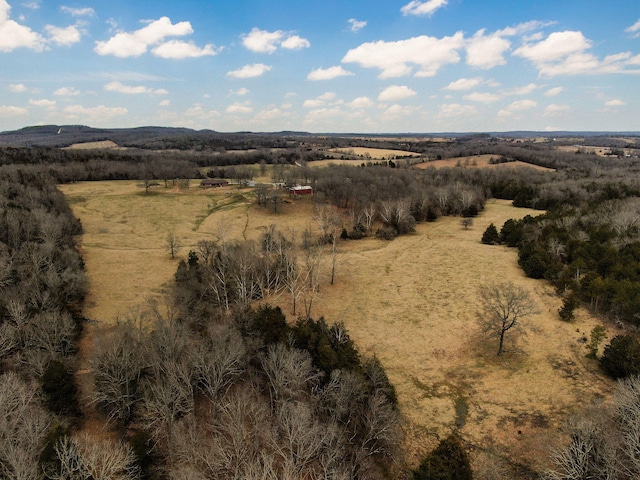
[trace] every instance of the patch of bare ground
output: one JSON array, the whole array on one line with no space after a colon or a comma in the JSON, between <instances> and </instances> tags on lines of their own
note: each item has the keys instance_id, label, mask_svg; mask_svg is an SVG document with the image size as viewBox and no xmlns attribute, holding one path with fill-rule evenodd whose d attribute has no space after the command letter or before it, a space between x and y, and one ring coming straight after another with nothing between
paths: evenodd
<instances>
[{"instance_id":1,"label":"patch of bare ground","mask_svg":"<svg viewBox=\"0 0 640 480\"><path fill-rule=\"evenodd\" d=\"M508 168L527 167L543 171L555 171L552 169L520 161L500 163L490 163L491 159L499 159L499 155L485 154L465 157L458 157L440 160L435 160L414 165L413 167L419 169L453 167L476 168Z\"/></svg>"},{"instance_id":2,"label":"patch of bare ground","mask_svg":"<svg viewBox=\"0 0 640 480\"><path fill-rule=\"evenodd\" d=\"M340 242L335 285L329 285L329 253L323 266L324 279L311 314L316 318L323 316L330 322L343 321L360 351L376 355L383 363L398 394L400 408L406 420L407 448L413 465L444 436L456 429L472 446L473 465L485 467L504 460L539 471L545 464L549 445L559 438L559 427L568 413L608 394L612 385L598 373L595 362L586 359L582 339L598 322L582 309L573 323L562 323L558 318L559 298L547 283L526 278L518 266L516 249L481 244L479 239L490 222L500 227L505 220L539 212L512 207L508 202L493 200L467 231L460 226L459 218L442 218L436 222L418 225L416 233L387 242L376 239ZM183 240L182 258L202 239L257 238L270 223L285 232L300 231L313 223L313 208L310 198L285 203L278 214L255 206L249 191L232 188L184 191L160 188L147 196L134 182L102 182L66 185L61 187L86 230L80 242L91 284L86 316L97 320L97 332L111 324L116 315L144 302L147 296L163 291L178 267L163 247L167 232L172 228ZM482 335L477 325L477 288L481 283L508 279L528 290L535 300L540 313L528 318L527 336L507 336L507 354L496 357L497 342ZM290 317L291 307L285 294L268 301L280 304Z\"/></svg>"}]
</instances>

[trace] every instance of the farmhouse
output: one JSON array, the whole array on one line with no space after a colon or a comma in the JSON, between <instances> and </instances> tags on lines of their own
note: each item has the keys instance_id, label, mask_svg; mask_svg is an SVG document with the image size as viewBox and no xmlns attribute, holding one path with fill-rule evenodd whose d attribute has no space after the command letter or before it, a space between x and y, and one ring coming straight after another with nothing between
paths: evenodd
<instances>
[{"instance_id":1,"label":"farmhouse","mask_svg":"<svg viewBox=\"0 0 640 480\"><path fill-rule=\"evenodd\" d=\"M290 196L295 196L312 195L313 193L313 188L310 186L305 186L295 185L297 186L290 187L289 190Z\"/></svg>"},{"instance_id":2,"label":"farmhouse","mask_svg":"<svg viewBox=\"0 0 640 480\"><path fill-rule=\"evenodd\" d=\"M229 184L227 180L221 179L205 179L201 181L200 186L202 188L209 188L226 186Z\"/></svg>"}]
</instances>

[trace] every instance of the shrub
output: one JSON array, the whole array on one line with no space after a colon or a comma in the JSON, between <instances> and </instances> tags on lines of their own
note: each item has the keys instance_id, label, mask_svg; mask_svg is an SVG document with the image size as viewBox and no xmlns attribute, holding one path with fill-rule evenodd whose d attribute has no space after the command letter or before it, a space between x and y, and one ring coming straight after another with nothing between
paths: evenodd
<instances>
[{"instance_id":1,"label":"shrub","mask_svg":"<svg viewBox=\"0 0 640 480\"><path fill-rule=\"evenodd\" d=\"M626 334L616 336L612 339L610 344L605 347L603 354L600 360L600 365L606 374L616 379L640 374L640 341L634 336Z\"/></svg>"},{"instance_id":2,"label":"shrub","mask_svg":"<svg viewBox=\"0 0 640 480\"><path fill-rule=\"evenodd\" d=\"M561 320L566 321L570 321L574 320L575 316L574 312L578 305L578 301L575 294L571 293L563 299L563 304L558 312Z\"/></svg>"},{"instance_id":3,"label":"shrub","mask_svg":"<svg viewBox=\"0 0 640 480\"><path fill-rule=\"evenodd\" d=\"M483 234L481 240L482 244L495 245L500 244L500 236L495 225L492 222L487 228Z\"/></svg>"}]
</instances>

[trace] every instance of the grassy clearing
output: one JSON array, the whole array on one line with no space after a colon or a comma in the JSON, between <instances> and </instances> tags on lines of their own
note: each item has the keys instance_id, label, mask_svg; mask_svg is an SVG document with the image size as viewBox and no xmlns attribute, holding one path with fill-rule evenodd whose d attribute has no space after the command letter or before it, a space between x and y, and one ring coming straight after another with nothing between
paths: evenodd
<instances>
[{"instance_id":1,"label":"grassy clearing","mask_svg":"<svg viewBox=\"0 0 640 480\"><path fill-rule=\"evenodd\" d=\"M420 156L420 153L411 152L400 150L385 149L362 147L351 147L347 148L338 148L330 149L329 152L340 155L356 155L365 160L376 160L394 158L396 157L401 158L407 157Z\"/></svg>"},{"instance_id":2,"label":"grassy clearing","mask_svg":"<svg viewBox=\"0 0 640 480\"><path fill-rule=\"evenodd\" d=\"M484 154L474 156L450 158L449 159L437 160L416 164L414 168L424 169L434 167L432 168L437 168L461 166L467 168L500 168L527 167L545 171L554 171L552 169L519 161L497 164L490 164L489 162L491 158L497 159L499 155Z\"/></svg>"},{"instance_id":3,"label":"grassy clearing","mask_svg":"<svg viewBox=\"0 0 640 480\"><path fill-rule=\"evenodd\" d=\"M486 452L499 452L510 460L539 468L546 458L549 444L559 437L559 426L567 413L597 398L606 396L612 385L599 374L594 361L585 359L586 348L580 341L598 322L582 310L571 325L558 320L559 299L546 283L525 278L517 264L516 250L504 247L482 245L478 240L490 222L500 226L506 219L540 212L514 208L504 201L491 201L469 230L462 229L457 218L442 218L438 222L419 225L417 233L388 242L372 239L340 243L335 286L325 280L311 315L324 317L331 322L343 320L360 350L378 356L398 391L401 409L406 419L407 447L414 462L437 444L437 440L455 429L474 446L473 459L480 466L488 462ZM163 243L170 228L183 239L182 258L200 239L233 238L255 238L272 222L285 232L295 229L298 233L312 223L313 208L309 198L285 204L279 215L254 206L250 191L231 188L183 191L159 188L147 196L133 181L67 184L61 187L86 229L81 245L92 287L86 314L107 327L114 317L162 291L174 274L178 260L171 261ZM515 337L507 337L507 355L496 357L496 341L483 337L476 325L477 286L485 282L508 279L527 289L536 301L539 313L531 317L528 333L515 342ZM286 313L291 311L286 295L268 300L281 305ZM325 279L329 274L328 259L324 267Z\"/></svg>"}]
</instances>

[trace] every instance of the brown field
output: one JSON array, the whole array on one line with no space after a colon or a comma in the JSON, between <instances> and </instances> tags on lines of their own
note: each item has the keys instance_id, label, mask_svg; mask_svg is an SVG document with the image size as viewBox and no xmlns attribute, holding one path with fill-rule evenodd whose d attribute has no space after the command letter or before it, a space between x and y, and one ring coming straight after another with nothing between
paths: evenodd
<instances>
[{"instance_id":1,"label":"brown field","mask_svg":"<svg viewBox=\"0 0 640 480\"><path fill-rule=\"evenodd\" d=\"M435 160L414 165L415 168L424 169L432 167L437 169L439 168L460 166L470 168L493 168L526 167L544 171L554 171L552 169L519 161L497 164L490 164L489 159L499 157L499 155L484 154L480 155L465 157L459 157L440 160Z\"/></svg>"},{"instance_id":2,"label":"brown field","mask_svg":"<svg viewBox=\"0 0 640 480\"><path fill-rule=\"evenodd\" d=\"M79 143L70 145L67 149L83 150L96 149L124 149L118 146L115 142L108 140L102 141Z\"/></svg>"},{"instance_id":3,"label":"brown field","mask_svg":"<svg viewBox=\"0 0 640 480\"><path fill-rule=\"evenodd\" d=\"M491 221L499 227L506 219L540 212L511 207L508 202L492 200L468 231L462 228L457 217L418 226L416 234L386 242L375 239L340 242L335 286L324 281L311 316L323 316L330 322L343 320L360 351L379 356L397 390L401 409L406 421L407 446L413 462L436 445L437 440L456 428L471 445L475 466L507 459L538 469L544 466L549 446L559 439L559 428L567 414L598 398L605 398L613 385L599 374L595 362L585 359L585 345L579 340L598 322L585 311L579 311L577 320L571 324L558 321L559 298L545 282L525 278L518 266L515 249L480 244L479 237ZM147 195L133 182L72 183L61 187L86 229L80 243L92 287L85 315L98 321L98 327L112 324L114 316L144 302L147 296L161 293L173 277L178 260L171 260L163 246L167 232L172 229L183 239L182 257L201 239L257 237L267 225L274 223L283 231L300 230L312 224L313 208L309 198L285 204L278 215L254 206L250 191L230 188L204 190L194 187L187 191L159 188ZM482 337L476 324L477 288L481 283L507 279L525 287L535 298L539 312L530 318L526 337L507 337L508 354L496 358L496 340ZM285 295L268 300L291 312Z\"/></svg>"},{"instance_id":4,"label":"brown field","mask_svg":"<svg viewBox=\"0 0 640 480\"><path fill-rule=\"evenodd\" d=\"M327 150L332 153L342 155L355 155L367 160L371 159L374 160L386 159L398 157L409 157L420 156L420 153L411 152L400 150L395 150L374 148L362 147L351 147L349 148L336 148Z\"/></svg>"}]
</instances>

